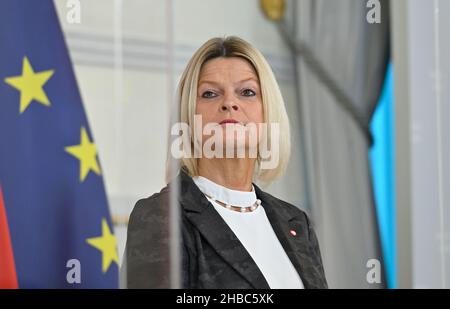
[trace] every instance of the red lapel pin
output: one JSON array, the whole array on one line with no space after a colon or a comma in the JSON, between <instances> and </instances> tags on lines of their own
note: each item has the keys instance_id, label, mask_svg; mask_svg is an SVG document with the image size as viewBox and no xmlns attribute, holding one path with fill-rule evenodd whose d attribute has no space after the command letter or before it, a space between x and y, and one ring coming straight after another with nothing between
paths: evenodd
<instances>
[{"instance_id":1,"label":"red lapel pin","mask_svg":"<svg viewBox=\"0 0 450 309\"><path fill-rule=\"evenodd\" d=\"M290 234L293 236L296 236L297 234L298 233L294 230L290 230Z\"/></svg>"}]
</instances>

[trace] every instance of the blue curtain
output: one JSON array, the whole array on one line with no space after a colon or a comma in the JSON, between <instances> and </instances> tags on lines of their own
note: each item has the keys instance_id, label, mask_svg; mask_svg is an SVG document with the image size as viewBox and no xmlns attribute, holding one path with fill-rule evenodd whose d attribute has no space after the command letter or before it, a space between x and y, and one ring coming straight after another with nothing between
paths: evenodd
<instances>
[{"instance_id":1,"label":"blue curtain","mask_svg":"<svg viewBox=\"0 0 450 309\"><path fill-rule=\"evenodd\" d=\"M395 158L394 154L395 148L394 104L393 91L394 90L393 79L392 64L389 64L384 83L382 94L372 119L371 124L371 130L374 137L374 143L369 153L371 165L377 214L385 269L386 270L387 284L388 288L397 288L396 267L396 244L395 225L396 221L395 204Z\"/></svg>"}]
</instances>

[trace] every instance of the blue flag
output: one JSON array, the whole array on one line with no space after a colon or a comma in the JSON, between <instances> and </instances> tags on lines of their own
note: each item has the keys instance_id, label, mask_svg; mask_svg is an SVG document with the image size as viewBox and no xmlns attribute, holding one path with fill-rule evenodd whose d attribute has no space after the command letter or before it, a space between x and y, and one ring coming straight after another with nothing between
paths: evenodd
<instances>
[{"instance_id":1,"label":"blue flag","mask_svg":"<svg viewBox=\"0 0 450 309\"><path fill-rule=\"evenodd\" d=\"M3 196L0 206L4 207L7 222L0 231L1 245L11 243L0 249L3 253L9 251L12 263L0 263L9 269L8 274L16 274L19 288L118 288L118 254L102 178L102 172L95 143L87 121L64 39L52 0L27 1L23 0L1 0L0 6L0 190Z\"/></svg>"}]
</instances>

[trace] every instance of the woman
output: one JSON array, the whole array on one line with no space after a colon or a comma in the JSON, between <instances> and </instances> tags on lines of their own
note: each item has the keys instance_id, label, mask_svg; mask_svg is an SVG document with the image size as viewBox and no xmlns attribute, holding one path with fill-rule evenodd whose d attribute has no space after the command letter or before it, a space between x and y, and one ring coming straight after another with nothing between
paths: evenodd
<instances>
[{"instance_id":1,"label":"woman","mask_svg":"<svg viewBox=\"0 0 450 309\"><path fill-rule=\"evenodd\" d=\"M190 128L189 134L185 134L179 145L182 152L176 153L174 145L169 145L170 154L180 159L181 168L178 172L179 199L181 218L181 285L185 288L327 288L317 239L306 214L299 209L264 192L253 183L255 179L265 182L270 182L282 174L288 164L290 147L288 119L281 94L270 67L262 55L248 43L236 37L210 39L196 52L188 64L181 78L179 86L180 122ZM170 171L174 169L169 157L168 179L169 185L149 198L138 201L130 217L126 252L127 266L127 283L129 288L168 287L168 232L163 229L167 226L170 191ZM270 156L263 156L262 144L271 147L266 152Z\"/></svg>"}]
</instances>

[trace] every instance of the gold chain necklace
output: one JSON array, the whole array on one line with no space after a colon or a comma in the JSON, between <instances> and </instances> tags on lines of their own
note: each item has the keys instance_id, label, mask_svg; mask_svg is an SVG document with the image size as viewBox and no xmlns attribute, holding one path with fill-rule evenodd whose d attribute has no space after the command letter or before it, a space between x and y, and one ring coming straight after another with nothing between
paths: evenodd
<instances>
[{"instance_id":1,"label":"gold chain necklace","mask_svg":"<svg viewBox=\"0 0 450 309\"><path fill-rule=\"evenodd\" d=\"M232 210L238 212L244 213L248 212L252 212L258 208L261 204L261 200L259 199L257 199L255 203L252 205L247 207L243 207L230 205L222 201L216 199L205 193L203 193L205 196L213 200L219 204L221 206L230 210Z\"/></svg>"}]
</instances>

